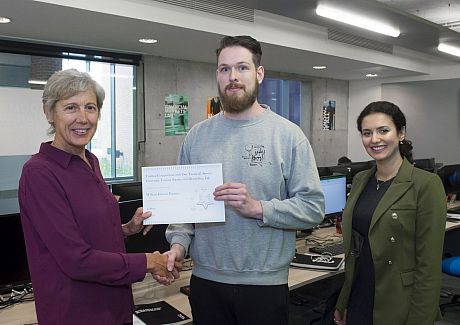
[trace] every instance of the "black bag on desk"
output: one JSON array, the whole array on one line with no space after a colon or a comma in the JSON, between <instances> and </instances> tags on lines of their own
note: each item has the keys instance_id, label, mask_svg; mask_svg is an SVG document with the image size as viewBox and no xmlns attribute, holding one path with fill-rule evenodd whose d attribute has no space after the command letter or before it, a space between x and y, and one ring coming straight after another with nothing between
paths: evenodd
<instances>
[{"instance_id":1,"label":"black bag on desk","mask_svg":"<svg viewBox=\"0 0 460 325\"><path fill-rule=\"evenodd\" d=\"M339 288L331 295L327 298L321 301L319 305L314 310L322 314L321 316L311 321L309 325L336 325L334 321L334 316L335 308L339 295L341 291L341 288Z\"/></svg>"}]
</instances>

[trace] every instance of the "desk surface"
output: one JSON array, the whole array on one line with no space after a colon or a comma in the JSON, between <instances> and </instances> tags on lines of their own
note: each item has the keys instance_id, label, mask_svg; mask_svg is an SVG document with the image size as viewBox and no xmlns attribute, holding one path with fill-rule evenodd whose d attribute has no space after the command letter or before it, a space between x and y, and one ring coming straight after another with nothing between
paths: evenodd
<instances>
[{"instance_id":1,"label":"desk surface","mask_svg":"<svg viewBox=\"0 0 460 325\"><path fill-rule=\"evenodd\" d=\"M169 286L163 286L154 281L152 277L148 274L142 282L133 284L133 292L135 304L143 304L150 303L161 300L165 301L191 318L191 311L187 296L179 292L180 287L188 285L192 270L181 272L181 277ZM5 325L13 325L36 324L35 306L33 302L25 302L0 311L0 324ZM288 281L289 289L293 290L303 286L332 276L338 273L343 272L343 268L336 272L320 271L296 268L290 268ZM331 227L315 231L315 236L328 236L335 232L335 228ZM446 222L446 231L460 227L460 223ZM307 249L304 244L306 242L302 239L298 241L298 250L304 253ZM182 323L187 324L192 322L189 320Z\"/></svg>"}]
</instances>

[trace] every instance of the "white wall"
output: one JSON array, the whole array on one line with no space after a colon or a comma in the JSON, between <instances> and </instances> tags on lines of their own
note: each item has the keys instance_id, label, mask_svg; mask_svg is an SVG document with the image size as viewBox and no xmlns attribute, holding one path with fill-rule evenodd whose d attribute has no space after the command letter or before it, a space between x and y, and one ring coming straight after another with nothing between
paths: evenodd
<instances>
[{"instance_id":1,"label":"white wall","mask_svg":"<svg viewBox=\"0 0 460 325\"><path fill-rule=\"evenodd\" d=\"M47 135L48 125L42 109L41 100L42 91L22 88L4 87L0 87L0 140L0 156L17 155L29 155L38 152L40 143L50 138Z\"/></svg>"},{"instance_id":2,"label":"white wall","mask_svg":"<svg viewBox=\"0 0 460 325\"><path fill-rule=\"evenodd\" d=\"M381 87L380 83L373 83L366 80L361 81L350 81L349 86L349 100L348 123L348 152L347 156L353 161L366 161L371 159L367 154L363 148L358 130L357 131L356 120L360 113L367 104L373 101L381 100Z\"/></svg>"},{"instance_id":3,"label":"white wall","mask_svg":"<svg viewBox=\"0 0 460 325\"><path fill-rule=\"evenodd\" d=\"M406 115L407 123L407 138L413 141L414 151L413 149L414 158L428 158L435 157L437 162L448 164L460 163L460 79L454 79L450 80L442 80L382 85L382 98L388 100L397 104Z\"/></svg>"},{"instance_id":4,"label":"white wall","mask_svg":"<svg viewBox=\"0 0 460 325\"><path fill-rule=\"evenodd\" d=\"M368 103L378 100L385 100L393 102L399 106L406 116L407 122L407 138L413 142L414 150L413 149L414 158L436 158L436 162L447 164L460 163L460 79L446 79L442 80L397 82L382 84L378 82L362 81L350 82L350 101L348 143L348 154L353 161L370 160L363 148L356 127L356 119L360 112Z\"/></svg>"}]
</instances>

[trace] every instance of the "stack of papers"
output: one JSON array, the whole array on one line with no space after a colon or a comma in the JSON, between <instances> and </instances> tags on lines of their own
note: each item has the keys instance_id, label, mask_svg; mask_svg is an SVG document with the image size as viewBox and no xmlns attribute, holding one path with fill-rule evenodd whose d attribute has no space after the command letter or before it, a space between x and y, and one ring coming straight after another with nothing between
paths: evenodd
<instances>
[{"instance_id":1,"label":"stack of papers","mask_svg":"<svg viewBox=\"0 0 460 325\"><path fill-rule=\"evenodd\" d=\"M447 213L447 217L448 219L452 219L459 220L460 222L460 214L452 213Z\"/></svg>"}]
</instances>

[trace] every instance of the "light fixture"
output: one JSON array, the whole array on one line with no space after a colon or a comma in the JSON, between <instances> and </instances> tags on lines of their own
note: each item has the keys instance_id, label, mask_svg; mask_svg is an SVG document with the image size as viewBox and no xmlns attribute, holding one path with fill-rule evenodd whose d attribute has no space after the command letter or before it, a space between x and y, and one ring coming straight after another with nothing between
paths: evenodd
<instances>
[{"instance_id":1,"label":"light fixture","mask_svg":"<svg viewBox=\"0 0 460 325\"><path fill-rule=\"evenodd\" d=\"M28 83L30 84L43 85L44 85L48 82L45 80L28 80Z\"/></svg>"},{"instance_id":2,"label":"light fixture","mask_svg":"<svg viewBox=\"0 0 460 325\"><path fill-rule=\"evenodd\" d=\"M5 24L10 23L11 21L11 19L7 17L0 16L0 23Z\"/></svg>"},{"instance_id":3,"label":"light fixture","mask_svg":"<svg viewBox=\"0 0 460 325\"><path fill-rule=\"evenodd\" d=\"M328 68L327 67L323 65L320 65L316 66L311 67L316 70L320 70Z\"/></svg>"},{"instance_id":4,"label":"light fixture","mask_svg":"<svg viewBox=\"0 0 460 325\"><path fill-rule=\"evenodd\" d=\"M372 77L370 78L375 77L379 76L378 75L378 74L373 73L370 73L366 74L366 77Z\"/></svg>"},{"instance_id":5,"label":"light fixture","mask_svg":"<svg viewBox=\"0 0 460 325\"><path fill-rule=\"evenodd\" d=\"M343 10L322 5L318 5L316 9L316 14L320 16L324 17L362 28L389 36L396 37L400 36L400 32L398 29L384 23L378 21L371 17L365 17Z\"/></svg>"},{"instance_id":6,"label":"light fixture","mask_svg":"<svg viewBox=\"0 0 460 325\"><path fill-rule=\"evenodd\" d=\"M139 42L147 44L154 44L158 42L158 40L151 38L143 38L139 39Z\"/></svg>"},{"instance_id":7,"label":"light fixture","mask_svg":"<svg viewBox=\"0 0 460 325\"><path fill-rule=\"evenodd\" d=\"M459 56L460 58L460 48L450 45L444 43L440 43L438 46L438 50L442 52L450 54L455 56Z\"/></svg>"}]
</instances>

